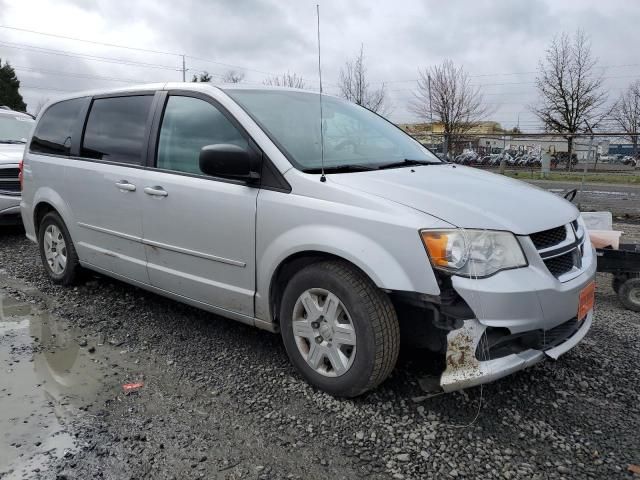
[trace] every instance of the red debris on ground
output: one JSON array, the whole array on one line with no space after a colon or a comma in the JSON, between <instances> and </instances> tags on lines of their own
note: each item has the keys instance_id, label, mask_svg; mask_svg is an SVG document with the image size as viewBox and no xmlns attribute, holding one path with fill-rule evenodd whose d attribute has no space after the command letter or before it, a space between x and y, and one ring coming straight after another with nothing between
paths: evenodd
<instances>
[{"instance_id":1,"label":"red debris on ground","mask_svg":"<svg viewBox=\"0 0 640 480\"><path fill-rule=\"evenodd\" d=\"M130 393L138 390L144 386L144 382L139 382L137 383L131 383L123 384L122 387L125 393Z\"/></svg>"}]
</instances>

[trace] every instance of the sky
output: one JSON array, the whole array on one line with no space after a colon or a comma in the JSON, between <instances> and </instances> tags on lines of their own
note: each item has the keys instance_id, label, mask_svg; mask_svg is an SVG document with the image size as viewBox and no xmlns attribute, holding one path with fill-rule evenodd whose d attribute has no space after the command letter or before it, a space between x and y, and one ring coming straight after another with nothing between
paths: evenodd
<instances>
[{"instance_id":1,"label":"sky","mask_svg":"<svg viewBox=\"0 0 640 480\"><path fill-rule=\"evenodd\" d=\"M323 83L325 92L337 94L340 69L364 47L367 77L372 89L384 84L388 94L389 118L398 124L419 121L407 108L415 88L418 71L448 59L465 68L491 110L490 118L508 129L519 124L524 131L536 131L540 126L527 107L536 102L535 80L537 65L555 34L582 29L591 39L592 51L599 60L609 98L612 102L630 82L640 77L640 57L637 50L640 2L633 0L450 0L446 1L310 0L96 0L0 0L0 59L12 63L22 84L21 92L31 112L43 102L70 91L118 87L140 83L182 80L182 53L186 56L187 79L204 70L214 75L214 83L229 69L243 71L247 85L261 84L267 77L288 72L300 74L309 88L318 89L316 3L320 4ZM65 39L60 36L92 41L96 43Z\"/></svg>"}]
</instances>

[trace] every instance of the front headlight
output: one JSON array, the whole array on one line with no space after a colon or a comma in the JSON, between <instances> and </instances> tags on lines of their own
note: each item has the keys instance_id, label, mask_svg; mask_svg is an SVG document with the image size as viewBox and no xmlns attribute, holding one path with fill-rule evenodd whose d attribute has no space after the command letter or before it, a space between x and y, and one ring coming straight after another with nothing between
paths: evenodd
<instances>
[{"instance_id":1,"label":"front headlight","mask_svg":"<svg viewBox=\"0 0 640 480\"><path fill-rule=\"evenodd\" d=\"M512 233L500 231L456 229L457 230L422 230L420 234L433 267L459 275L470 277L484 277L489 276L501 270L523 267L528 264L518 241Z\"/></svg>"}]
</instances>

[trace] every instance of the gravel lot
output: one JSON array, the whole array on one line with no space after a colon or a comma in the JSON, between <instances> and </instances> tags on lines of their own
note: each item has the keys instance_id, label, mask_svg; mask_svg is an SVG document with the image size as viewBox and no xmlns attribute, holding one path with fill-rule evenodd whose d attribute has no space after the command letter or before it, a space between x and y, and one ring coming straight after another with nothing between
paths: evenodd
<instances>
[{"instance_id":1,"label":"gravel lot","mask_svg":"<svg viewBox=\"0 0 640 480\"><path fill-rule=\"evenodd\" d=\"M54 287L46 280L35 248L18 230L0 232L0 294L8 310L33 313L29 326L0 321L0 478L90 479L157 478L273 479L290 478L383 478L632 478L628 464L640 464L640 314L623 310L612 292L608 276L598 275L596 322L583 342L556 362L549 361L482 388L427 398L417 382L427 366L418 352L405 352L392 377L374 392L355 400L338 400L310 388L291 368L278 336L211 315L103 277L89 275L77 288ZM122 383L144 381L138 392L124 394ZM627 233L639 234L637 225L621 225Z\"/></svg>"}]
</instances>

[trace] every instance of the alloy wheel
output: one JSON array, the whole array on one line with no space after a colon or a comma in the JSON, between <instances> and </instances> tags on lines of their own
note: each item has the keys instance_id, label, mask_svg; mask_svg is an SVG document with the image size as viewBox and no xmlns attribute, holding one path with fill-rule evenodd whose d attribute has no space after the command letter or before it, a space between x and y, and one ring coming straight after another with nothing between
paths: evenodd
<instances>
[{"instance_id":1,"label":"alloy wheel","mask_svg":"<svg viewBox=\"0 0 640 480\"><path fill-rule=\"evenodd\" d=\"M55 225L51 224L46 227L44 238L44 251L46 260L49 267L54 274L59 275L64 273L67 263L67 252L66 243L63 235L60 229Z\"/></svg>"},{"instance_id":2,"label":"alloy wheel","mask_svg":"<svg viewBox=\"0 0 640 480\"><path fill-rule=\"evenodd\" d=\"M296 344L300 353L307 363L315 372L328 377L337 377L345 374L352 366L356 353L356 334L353 322L345 306L336 295L324 289L314 288L305 291L300 295L294 306L292 324L293 333Z\"/></svg>"}]
</instances>

